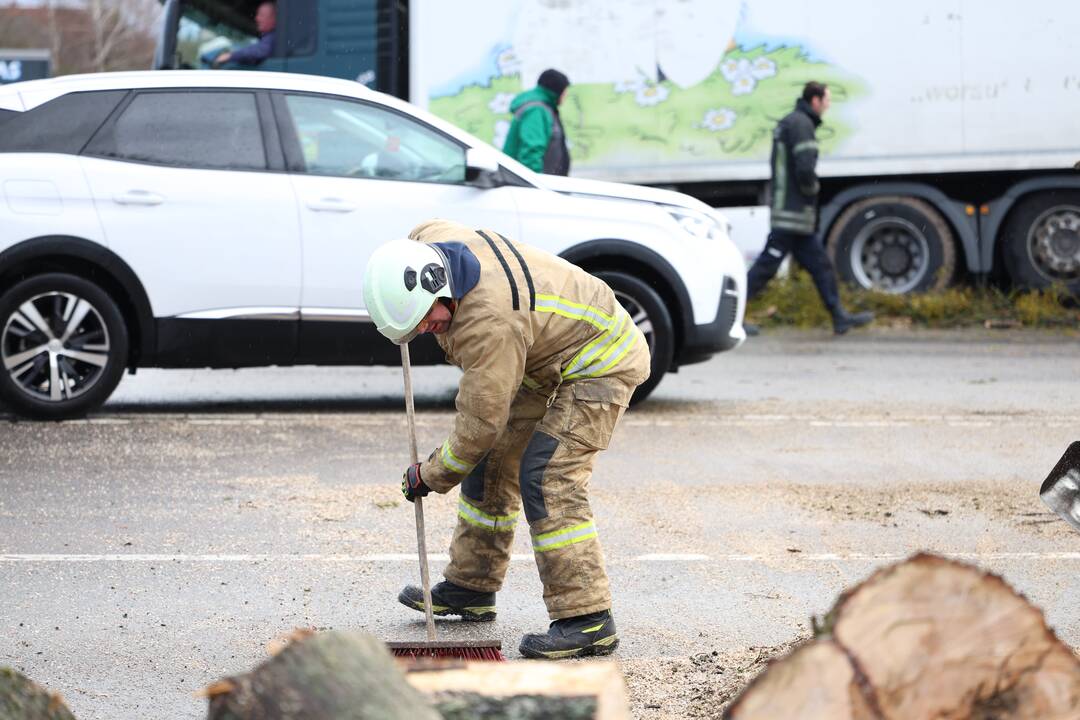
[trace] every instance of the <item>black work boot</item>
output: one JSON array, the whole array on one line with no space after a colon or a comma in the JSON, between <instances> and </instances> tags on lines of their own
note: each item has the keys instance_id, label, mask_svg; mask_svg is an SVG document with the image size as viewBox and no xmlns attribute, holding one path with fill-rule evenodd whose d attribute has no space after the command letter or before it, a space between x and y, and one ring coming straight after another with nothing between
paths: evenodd
<instances>
[{"instance_id":1,"label":"black work boot","mask_svg":"<svg viewBox=\"0 0 1080 720\"><path fill-rule=\"evenodd\" d=\"M561 619L551 623L547 633L528 634L523 637L519 649L522 655L529 658L554 659L611 654L617 647L619 642L613 618L609 610L571 618Z\"/></svg>"},{"instance_id":2,"label":"black work boot","mask_svg":"<svg viewBox=\"0 0 1080 720\"><path fill-rule=\"evenodd\" d=\"M479 592L467 589L444 580L431 588L432 606L432 613L439 616L458 615L464 620L485 622L494 620L496 616L495 592ZM424 612L425 608L422 588L408 584L399 594L398 601L413 609Z\"/></svg>"},{"instance_id":3,"label":"black work boot","mask_svg":"<svg viewBox=\"0 0 1080 720\"><path fill-rule=\"evenodd\" d=\"M871 312L848 313L842 309L833 312L833 326L835 335L843 335L850 329L863 326L871 323L874 319L874 314Z\"/></svg>"}]
</instances>

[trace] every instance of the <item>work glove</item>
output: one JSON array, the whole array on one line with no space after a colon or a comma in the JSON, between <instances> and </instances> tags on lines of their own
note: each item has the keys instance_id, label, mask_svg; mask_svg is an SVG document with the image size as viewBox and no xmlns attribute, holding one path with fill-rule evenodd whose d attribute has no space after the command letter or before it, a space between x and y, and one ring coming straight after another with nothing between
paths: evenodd
<instances>
[{"instance_id":1,"label":"work glove","mask_svg":"<svg viewBox=\"0 0 1080 720\"><path fill-rule=\"evenodd\" d=\"M420 464L416 463L409 466L403 475L401 486L402 493L408 502L413 502L416 497L426 497L430 492L430 488L423 483L420 474Z\"/></svg>"}]
</instances>

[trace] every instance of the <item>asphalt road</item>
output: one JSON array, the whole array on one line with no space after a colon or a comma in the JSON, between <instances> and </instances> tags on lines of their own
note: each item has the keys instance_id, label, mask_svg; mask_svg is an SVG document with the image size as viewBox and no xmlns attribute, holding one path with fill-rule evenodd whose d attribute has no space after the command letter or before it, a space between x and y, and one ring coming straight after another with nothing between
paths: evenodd
<instances>
[{"instance_id":1,"label":"asphalt road","mask_svg":"<svg viewBox=\"0 0 1080 720\"><path fill-rule=\"evenodd\" d=\"M880 566L921 549L947 553L999 573L1041 607L1064 641L1080 646L1080 536L1047 512L1036 497L1039 484L1080 429L1080 355L1075 338L1028 333L875 333L833 339L823 333L777 333L750 340L742 349L667 377L651 401L627 414L593 478L593 495L613 586L622 644L618 653L638 717L712 717L764 660L809 633L809 616L826 612L839 592ZM86 421L40 424L0 416L0 659L63 695L79 719L204 718L206 704L193 693L221 676L246 671L266 657L265 644L298 626L363 629L385 639L423 638L422 619L394 601L400 585L417 580L411 508L395 488L408 454L398 370L303 368L234 371L144 371L125 380L109 405ZM494 625L438 624L444 639L496 635L512 657L521 634L547 627L539 586L523 524ZM451 420L455 369L417 370L420 449L439 444ZM428 502L429 545L436 570L443 563L455 516L453 495Z\"/></svg>"}]
</instances>

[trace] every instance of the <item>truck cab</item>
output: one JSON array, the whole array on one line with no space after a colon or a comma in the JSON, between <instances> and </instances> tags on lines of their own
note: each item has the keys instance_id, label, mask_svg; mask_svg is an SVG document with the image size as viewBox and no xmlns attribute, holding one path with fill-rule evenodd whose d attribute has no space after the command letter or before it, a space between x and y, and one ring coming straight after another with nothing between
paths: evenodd
<instances>
[{"instance_id":1,"label":"truck cab","mask_svg":"<svg viewBox=\"0 0 1080 720\"><path fill-rule=\"evenodd\" d=\"M272 53L268 59L247 69L320 75L358 81L373 89L402 97L406 96L404 64L406 23L401 4L387 0L354 0L347 2L321 2L313 0L276 0L277 22ZM214 56L223 50L234 50L255 42L258 38L254 17L262 0L164 0L164 19L154 62L154 69L209 69Z\"/></svg>"}]
</instances>

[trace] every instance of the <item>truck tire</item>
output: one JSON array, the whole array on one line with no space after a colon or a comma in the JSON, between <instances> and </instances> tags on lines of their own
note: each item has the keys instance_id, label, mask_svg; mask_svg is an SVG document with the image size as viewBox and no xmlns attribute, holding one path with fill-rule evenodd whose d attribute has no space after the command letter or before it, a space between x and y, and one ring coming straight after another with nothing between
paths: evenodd
<instances>
[{"instance_id":1,"label":"truck tire","mask_svg":"<svg viewBox=\"0 0 1080 720\"><path fill-rule=\"evenodd\" d=\"M1023 288L1045 288L1055 283L1064 284L1073 295L1080 294L1080 191L1056 191L1030 195L1018 201L1009 214L999 236L1004 264L1014 285Z\"/></svg>"},{"instance_id":2,"label":"truck tire","mask_svg":"<svg viewBox=\"0 0 1080 720\"><path fill-rule=\"evenodd\" d=\"M641 402L653 391L671 366L674 354L674 331L671 316L664 302L654 289L638 278L623 272L606 270L592 273L610 286L617 298L644 334L651 354L651 375L635 392L631 400L631 406Z\"/></svg>"},{"instance_id":3,"label":"truck tire","mask_svg":"<svg viewBox=\"0 0 1080 720\"><path fill-rule=\"evenodd\" d=\"M895 294L941 290L951 282L955 273L956 253L953 232L938 211L926 201L909 196L883 195L860 200L844 210L830 229L827 243L828 251L840 278L847 282L865 288Z\"/></svg>"},{"instance_id":4,"label":"truck tire","mask_svg":"<svg viewBox=\"0 0 1080 720\"><path fill-rule=\"evenodd\" d=\"M124 319L113 299L98 286L80 277L62 273L49 273L28 278L0 294L0 396L16 413L33 418L53 420L77 417L100 406L111 394L122 377L128 359L128 335Z\"/></svg>"}]
</instances>

